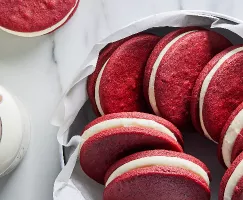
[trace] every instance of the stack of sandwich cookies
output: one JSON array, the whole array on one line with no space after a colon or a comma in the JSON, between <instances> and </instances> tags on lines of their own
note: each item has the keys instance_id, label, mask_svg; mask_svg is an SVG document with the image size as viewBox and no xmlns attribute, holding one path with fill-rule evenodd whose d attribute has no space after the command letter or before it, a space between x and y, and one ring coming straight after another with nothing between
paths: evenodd
<instances>
[{"instance_id":1,"label":"stack of sandwich cookies","mask_svg":"<svg viewBox=\"0 0 243 200\"><path fill-rule=\"evenodd\" d=\"M33 0L17 1L2 0L0 3L0 29L15 35L26 37L31 37L43 35L51 32L55 30L64 24L73 14L78 6L79 0L55 0L57 1L49 0L38 0L40 1Z\"/></svg>"},{"instance_id":2,"label":"stack of sandwich cookies","mask_svg":"<svg viewBox=\"0 0 243 200\"><path fill-rule=\"evenodd\" d=\"M242 68L243 64L243 46L234 46L225 50L217 55L208 63L199 76L194 87L192 96L191 107L191 113L193 122L198 131L201 132L210 139L216 142L219 142L221 132L226 122L232 113L241 102L243 102L243 72Z\"/></svg>"},{"instance_id":3,"label":"stack of sandwich cookies","mask_svg":"<svg viewBox=\"0 0 243 200\"><path fill-rule=\"evenodd\" d=\"M189 104L193 86L199 74L211 58L218 53L231 45L231 43L223 36L215 32L196 27L187 27L172 32L161 39L154 49L147 63L144 80L144 93L147 100L150 104L155 114L163 117L179 127L184 127L190 123L190 116L189 112L190 108Z\"/></svg>"},{"instance_id":4,"label":"stack of sandwich cookies","mask_svg":"<svg viewBox=\"0 0 243 200\"><path fill-rule=\"evenodd\" d=\"M97 182L105 185L104 200L179 199L185 200L194 199L210 199L209 178L209 172L206 166L195 158L183 153L183 141L181 133L173 124L180 128L185 128L190 126L191 119L196 129L210 139L219 144L218 149L219 159L225 167L229 167L230 172L227 171L221 189L225 191L223 195L225 200L237 200L243 197L243 173L238 171L242 169L238 156L243 150L243 69L243 45L234 46L223 36L215 32L198 27L185 27L172 32L161 39L151 34L141 33L110 44L101 51L95 71L88 79L88 94L95 112L98 116L103 115L86 126L81 136L84 142L80 151L80 164L84 172L91 178ZM158 116L142 113L152 111ZM220 196L222 199L222 190Z\"/></svg>"},{"instance_id":5,"label":"stack of sandwich cookies","mask_svg":"<svg viewBox=\"0 0 243 200\"><path fill-rule=\"evenodd\" d=\"M227 121L222 131L220 140L218 148L218 151L219 159L224 166L230 167L231 164L242 151L243 153L243 103L241 103L231 115Z\"/></svg>"},{"instance_id":6,"label":"stack of sandwich cookies","mask_svg":"<svg viewBox=\"0 0 243 200\"><path fill-rule=\"evenodd\" d=\"M222 179L220 186L219 196L219 200L242 200L243 196L243 153L241 153L232 164L228 169Z\"/></svg>"},{"instance_id":7,"label":"stack of sandwich cookies","mask_svg":"<svg viewBox=\"0 0 243 200\"><path fill-rule=\"evenodd\" d=\"M209 186L210 182L210 173L206 166L199 160L187 154L169 151L159 150L153 150L151 151L146 151L137 153L120 160L112 166L107 172L105 177L106 187L104 193L104 200L119 200L123 199L130 200L152 199L154 200L169 199L192 200L190 199L199 200L210 200L210 190Z\"/></svg>"},{"instance_id":8,"label":"stack of sandwich cookies","mask_svg":"<svg viewBox=\"0 0 243 200\"><path fill-rule=\"evenodd\" d=\"M116 113L103 116L95 120L85 127L81 137L85 140L80 151L80 164L84 172L90 177L99 183L104 184L104 177L106 172L110 166L120 159L126 156L143 150L158 149L163 149L181 152L184 151L182 147L183 143L182 137L180 131L173 125L169 122L161 118L149 114L134 112L126 113Z\"/></svg>"},{"instance_id":9,"label":"stack of sandwich cookies","mask_svg":"<svg viewBox=\"0 0 243 200\"><path fill-rule=\"evenodd\" d=\"M109 58L108 54L104 56L104 60L101 56L99 66L95 72L97 78L92 80L88 82L90 90L89 95L95 109L97 108L101 116L102 115L112 113L122 112L126 112L139 111L144 112L148 110L145 100L143 96L143 85L144 69L148 58L152 50L159 40L160 37L149 34L139 34L130 38L123 43L117 48L117 46L109 53L110 57ZM112 52L116 47L117 49L112 53ZM100 65L104 65L101 68Z\"/></svg>"}]
</instances>

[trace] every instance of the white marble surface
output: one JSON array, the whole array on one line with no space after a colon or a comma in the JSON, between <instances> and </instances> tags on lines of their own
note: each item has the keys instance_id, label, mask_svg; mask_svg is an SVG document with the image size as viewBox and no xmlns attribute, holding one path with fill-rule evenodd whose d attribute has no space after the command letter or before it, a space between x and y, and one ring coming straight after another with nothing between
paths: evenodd
<instances>
[{"instance_id":1,"label":"white marble surface","mask_svg":"<svg viewBox=\"0 0 243 200\"><path fill-rule=\"evenodd\" d=\"M60 78L62 86L65 90L72 80L81 65L80 60L83 60L91 50L93 46L93 44L108 36L111 33L134 21L153 14L182 9L187 10L191 9L196 10L204 10L222 13L243 20L243 15L241 7L243 2L240 0L182 0L174 0L170 1L162 0L132 0L134 1L126 0L121 1L115 0L83 0L72 20L66 25L64 29L57 31L55 39L56 43L56 59L59 64L59 69L61 73ZM68 53L71 56L63 56Z\"/></svg>"},{"instance_id":2,"label":"white marble surface","mask_svg":"<svg viewBox=\"0 0 243 200\"><path fill-rule=\"evenodd\" d=\"M14 94L20 98L25 105L31 117L32 129L32 137L29 150L25 158L19 167L10 175L0 180L0 199L3 200L51 200L53 184L56 177L60 170L58 147L56 136L57 129L49 124L49 120L61 95L61 90L65 91L71 82L83 60L92 48L93 44L109 35L111 33L133 21L150 15L162 12L183 9L190 9L205 10L223 13L243 20L242 5L242 0L196 0L175 0L171 1L159 0L125 0L121 1L115 0L82 0L76 13L72 19L61 29L50 35L37 38L25 39L10 35L0 32L0 83L11 90Z\"/></svg>"},{"instance_id":3,"label":"white marble surface","mask_svg":"<svg viewBox=\"0 0 243 200\"><path fill-rule=\"evenodd\" d=\"M23 200L52 200L52 193L53 183L60 169L60 165L58 147L56 136L57 128L50 125L49 123L53 110L59 99L61 92L56 64L53 58L53 36L48 36L32 39L25 39L10 35L0 31L0 84L7 88L23 102L30 116L32 135L30 146L26 156L21 164L14 172L7 176L0 179L0 200L12 200L16 199Z\"/></svg>"}]
</instances>

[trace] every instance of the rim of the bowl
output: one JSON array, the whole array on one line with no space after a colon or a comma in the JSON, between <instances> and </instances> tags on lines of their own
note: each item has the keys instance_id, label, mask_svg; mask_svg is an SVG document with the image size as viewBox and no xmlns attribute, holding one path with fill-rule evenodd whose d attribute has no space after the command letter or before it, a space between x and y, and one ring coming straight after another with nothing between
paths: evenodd
<instances>
[{"instance_id":1,"label":"rim of the bowl","mask_svg":"<svg viewBox=\"0 0 243 200\"><path fill-rule=\"evenodd\" d=\"M183 10L183 12L188 12L200 14L210 15L220 18L228 20L239 24L243 23L243 20L241 20L231 16L229 16L225 14L215 12L203 10Z\"/></svg>"},{"instance_id":2,"label":"rim of the bowl","mask_svg":"<svg viewBox=\"0 0 243 200\"><path fill-rule=\"evenodd\" d=\"M234 17L233 17L223 14L215 12L203 10L179 10L177 11L173 11L163 12L164 14L169 13L192 13L204 15L210 16L211 15L212 17L216 17L233 22L239 24L243 24L243 20L238 19ZM67 161L67 158L65 158L64 151L65 151L65 147L61 145L59 145L59 151L61 159L60 161L61 167L62 168L66 165Z\"/></svg>"}]
</instances>

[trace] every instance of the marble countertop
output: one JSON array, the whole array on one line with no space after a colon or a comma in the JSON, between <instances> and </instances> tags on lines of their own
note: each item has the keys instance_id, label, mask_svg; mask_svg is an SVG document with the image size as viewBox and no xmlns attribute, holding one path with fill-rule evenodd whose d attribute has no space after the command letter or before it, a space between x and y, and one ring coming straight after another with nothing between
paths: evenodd
<instances>
[{"instance_id":1,"label":"marble countertop","mask_svg":"<svg viewBox=\"0 0 243 200\"><path fill-rule=\"evenodd\" d=\"M82 0L77 11L71 20L63 27L57 31L49 35L35 38L22 38L10 35L0 31L0 84L6 87L16 95L24 104L28 111L31 118L32 136L29 150L25 158L18 168L11 174L5 177L0 180L0 199L9 200L17 199L22 200L51 200L54 180L60 171L59 150L58 144L56 138L57 128L50 125L49 121L63 91L65 91L72 80L81 64L80 61L85 58L95 43L122 27L138 19L154 14L168 11L184 9L205 10L217 12L232 16L243 20L243 14L241 10L242 1L238 0L229 1L227 0L200 0L202 1L188 0L162 1L160 0L135 0L131 1L127 0L120 1L108 0Z\"/></svg>"}]
</instances>

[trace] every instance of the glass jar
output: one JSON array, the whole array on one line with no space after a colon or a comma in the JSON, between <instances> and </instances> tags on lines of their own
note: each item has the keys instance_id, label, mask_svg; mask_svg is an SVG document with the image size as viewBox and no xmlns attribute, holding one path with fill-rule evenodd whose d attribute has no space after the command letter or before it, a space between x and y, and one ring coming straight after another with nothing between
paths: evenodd
<instances>
[{"instance_id":1,"label":"glass jar","mask_svg":"<svg viewBox=\"0 0 243 200\"><path fill-rule=\"evenodd\" d=\"M30 123L29 118L25 109L22 103L15 97L10 94L4 87L0 86L0 177L1 177L9 173L16 168L26 153L29 145L30 139Z\"/></svg>"}]
</instances>

